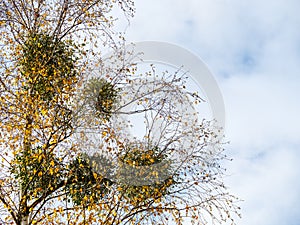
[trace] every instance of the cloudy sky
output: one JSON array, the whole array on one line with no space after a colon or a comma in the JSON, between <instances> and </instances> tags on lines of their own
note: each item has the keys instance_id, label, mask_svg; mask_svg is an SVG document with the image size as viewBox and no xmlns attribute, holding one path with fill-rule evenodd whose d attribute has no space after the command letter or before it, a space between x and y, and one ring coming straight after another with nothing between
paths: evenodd
<instances>
[{"instance_id":1,"label":"cloudy sky","mask_svg":"<svg viewBox=\"0 0 300 225\"><path fill-rule=\"evenodd\" d=\"M127 41L139 41L152 40L168 42L179 45L195 53L207 64L215 76L223 95L226 109L226 136L230 143L226 146L228 155L235 160L227 165L229 176L224 181L230 186L230 190L244 200L241 204L243 218L237 221L237 225L300 225L300 106L299 102L300 94L300 0L294 0L197 0L156 0L148 1L136 0L136 14L126 32Z\"/></svg>"}]
</instances>

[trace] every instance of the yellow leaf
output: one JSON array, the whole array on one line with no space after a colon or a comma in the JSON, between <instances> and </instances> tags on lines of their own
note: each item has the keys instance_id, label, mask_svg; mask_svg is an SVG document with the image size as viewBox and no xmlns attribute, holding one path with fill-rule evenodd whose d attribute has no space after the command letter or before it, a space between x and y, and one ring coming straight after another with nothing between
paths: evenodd
<instances>
[{"instance_id":1,"label":"yellow leaf","mask_svg":"<svg viewBox=\"0 0 300 225\"><path fill-rule=\"evenodd\" d=\"M42 109L41 111L42 115L46 115L47 111L48 110Z\"/></svg>"},{"instance_id":2,"label":"yellow leaf","mask_svg":"<svg viewBox=\"0 0 300 225\"><path fill-rule=\"evenodd\" d=\"M97 177L97 173L94 172L93 175L96 180Z\"/></svg>"}]
</instances>

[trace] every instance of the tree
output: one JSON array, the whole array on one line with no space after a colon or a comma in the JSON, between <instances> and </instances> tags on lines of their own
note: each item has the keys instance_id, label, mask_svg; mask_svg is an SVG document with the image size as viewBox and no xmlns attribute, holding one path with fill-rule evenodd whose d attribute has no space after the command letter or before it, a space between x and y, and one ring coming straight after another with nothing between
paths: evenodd
<instances>
[{"instance_id":1,"label":"tree","mask_svg":"<svg viewBox=\"0 0 300 225\"><path fill-rule=\"evenodd\" d=\"M218 140L214 138L217 134L213 122L199 121L189 110L191 101L201 99L183 88L187 78L179 73L170 74L166 71L160 75L156 74L154 65L143 77L137 74L137 66L125 57L121 42L116 41L118 34L112 31L113 19L109 14L115 5L121 7L127 17L133 16L133 3L129 0L108 1L90 0L81 1L73 0L32 0L5 0L0 3L1 46L0 67L0 121L1 146L0 201L1 223L22 225L37 224L168 224L172 221L182 225L186 217L196 223L204 222L208 216L219 223L229 218L239 209L235 204L236 198L228 193L221 180L223 173L220 163L226 157ZM127 115L143 115L145 126L144 136L139 139L128 136ZM98 47L99 43L115 50L115 59L119 63L117 67L107 67Z\"/></svg>"}]
</instances>

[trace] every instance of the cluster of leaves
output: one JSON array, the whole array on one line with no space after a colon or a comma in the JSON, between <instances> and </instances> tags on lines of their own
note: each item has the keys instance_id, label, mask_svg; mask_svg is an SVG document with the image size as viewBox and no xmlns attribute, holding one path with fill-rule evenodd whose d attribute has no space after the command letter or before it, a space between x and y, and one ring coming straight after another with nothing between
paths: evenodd
<instances>
[{"instance_id":1,"label":"cluster of leaves","mask_svg":"<svg viewBox=\"0 0 300 225\"><path fill-rule=\"evenodd\" d=\"M91 78L88 82L84 90L85 94L84 98L85 97L88 103L88 104L93 111L94 112L94 116L99 117L105 120L109 120L112 114L115 105L118 98L118 94L119 90L110 82L102 78Z\"/></svg>"},{"instance_id":2,"label":"cluster of leaves","mask_svg":"<svg viewBox=\"0 0 300 225\"><path fill-rule=\"evenodd\" d=\"M96 203L103 199L108 192L110 187L114 183L110 180L105 178L94 171L87 157L77 156L75 160L69 164L69 175L68 180L65 188L68 194L76 205L87 205L92 203Z\"/></svg>"},{"instance_id":3,"label":"cluster of leaves","mask_svg":"<svg viewBox=\"0 0 300 225\"><path fill-rule=\"evenodd\" d=\"M111 180L105 178L94 171L89 161L86 157L78 156L69 163L63 163L55 154L47 152L42 147L39 147L20 152L15 158L14 165L11 169L11 172L20 183L22 190L25 191L31 200L39 198L43 195L51 193L63 187L64 187L65 192L72 200L75 205L87 205L99 202L105 197L113 183Z\"/></svg>"},{"instance_id":4,"label":"cluster of leaves","mask_svg":"<svg viewBox=\"0 0 300 225\"><path fill-rule=\"evenodd\" d=\"M26 90L30 90L30 94L34 97L40 98L45 101L49 102L57 95L61 94L63 92L68 92L68 88L72 86L76 83L78 74L76 67L76 62L79 57L75 57L76 47L71 41L62 41L51 35L42 33L34 33L29 35L22 47L22 53L19 62L21 75L26 79L23 88Z\"/></svg>"},{"instance_id":5,"label":"cluster of leaves","mask_svg":"<svg viewBox=\"0 0 300 225\"><path fill-rule=\"evenodd\" d=\"M61 184L63 180L63 167L58 158L51 152L47 151L40 146L32 149L26 149L15 156L14 165L11 169L11 173L15 174L15 178L20 181L20 183L22 190L26 190L30 196L34 198L38 198L46 192L56 190Z\"/></svg>"},{"instance_id":6,"label":"cluster of leaves","mask_svg":"<svg viewBox=\"0 0 300 225\"><path fill-rule=\"evenodd\" d=\"M147 166L159 163L163 161L164 160L166 160L167 156L158 146L155 146L149 149L145 150L142 147L142 145L137 145L135 146L131 146L121 155L120 160L125 163L130 165L141 166Z\"/></svg>"},{"instance_id":7,"label":"cluster of leaves","mask_svg":"<svg viewBox=\"0 0 300 225\"><path fill-rule=\"evenodd\" d=\"M143 185L122 184L122 179L119 189L122 194L127 201L134 206L137 206L145 204L150 201L160 202L163 197L168 194L172 186L175 182L174 178L171 174L171 164L167 160L167 154L161 150L158 146L145 150L138 146L130 148L120 157L120 161L134 168L140 168L137 170L130 171L135 174L128 174L128 171L120 171L120 177L122 177L123 181L133 179L139 177L143 179L148 179L149 184ZM156 179L162 175L158 173L170 174L165 178L167 179L162 180ZM156 165L160 164L163 163L163 166L158 169Z\"/></svg>"}]
</instances>

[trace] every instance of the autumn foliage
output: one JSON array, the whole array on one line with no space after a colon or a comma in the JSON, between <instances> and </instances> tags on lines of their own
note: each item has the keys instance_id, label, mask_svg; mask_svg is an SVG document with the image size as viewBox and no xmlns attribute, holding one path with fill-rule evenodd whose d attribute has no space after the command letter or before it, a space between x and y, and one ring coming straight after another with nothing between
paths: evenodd
<instances>
[{"instance_id":1,"label":"autumn foliage","mask_svg":"<svg viewBox=\"0 0 300 225\"><path fill-rule=\"evenodd\" d=\"M209 219L220 223L232 218L232 214L237 213L236 198L227 192L222 180L223 170L219 163L226 158L212 122L194 120L186 121L173 104L183 104L190 99L192 103L195 97L183 88L186 78L177 74L162 74L158 80L154 68L144 77L136 74L136 65L124 58L123 37L112 30L114 19L111 15L112 10L117 7L123 11L126 18L133 16L134 9L132 0L31 0L3 0L0 5L0 140L0 223L21 225L40 224L174 224L182 224L187 220L197 224L205 224ZM140 140L130 137L124 116L144 114L146 129L145 136ZM107 67L101 53L103 46L115 52L115 60L119 62L120 68ZM158 120L160 125L160 130L155 129Z\"/></svg>"}]
</instances>

